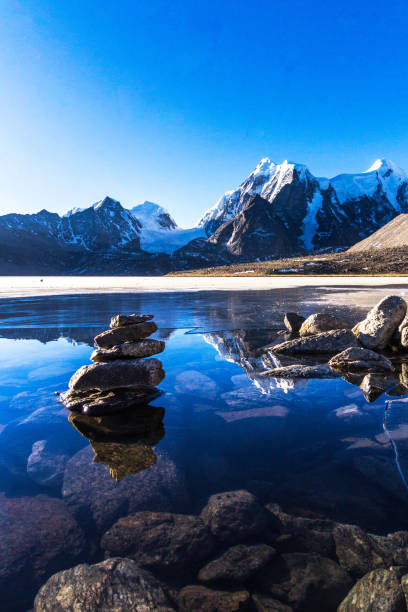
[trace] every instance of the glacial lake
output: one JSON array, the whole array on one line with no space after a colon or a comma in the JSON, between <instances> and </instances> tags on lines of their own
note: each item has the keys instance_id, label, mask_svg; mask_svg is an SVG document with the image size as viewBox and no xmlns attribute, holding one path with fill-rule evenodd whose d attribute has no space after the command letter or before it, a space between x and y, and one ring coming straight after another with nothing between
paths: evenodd
<instances>
[{"instance_id":1,"label":"glacial lake","mask_svg":"<svg viewBox=\"0 0 408 612\"><path fill-rule=\"evenodd\" d=\"M32 607L33 595L52 573L82 562L99 562L105 557L100 547L101 534L120 518L137 511L159 511L198 515L213 493L244 489L254 494L263 503L277 503L288 513L356 524L368 531L379 534L408 529L408 492L405 479L408 472L408 402L384 395L368 403L358 385L339 378L324 380L278 380L256 376L263 368L259 349L278 337L285 311L296 311L305 316L317 311L333 312L356 322L362 319L373 300L366 304L357 286L347 293L346 288L325 290L317 287L270 291L110 294L79 295L2 299L0 303L0 569L2 611L24 612ZM95 335L107 328L112 314L133 312L154 314L159 330L154 336L165 340L166 348L160 356L166 375L160 387L163 394L152 402L152 415L143 410L143 436L115 437L110 445L80 434L81 423L68 421L69 412L59 403L57 392L65 391L72 373L89 361ZM80 543L66 526L72 516L84 534ZM379 297L406 291L395 288L376 290ZM393 399L385 420L385 400Z\"/></svg>"}]
</instances>

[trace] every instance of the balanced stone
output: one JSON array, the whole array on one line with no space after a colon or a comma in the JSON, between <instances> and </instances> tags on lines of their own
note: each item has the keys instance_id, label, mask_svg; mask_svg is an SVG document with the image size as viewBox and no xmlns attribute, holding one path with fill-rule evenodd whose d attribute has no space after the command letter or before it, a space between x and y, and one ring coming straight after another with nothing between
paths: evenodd
<instances>
[{"instance_id":1,"label":"balanced stone","mask_svg":"<svg viewBox=\"0 0 408 612\"><path fill-rule=\"evenodd\" d=\"M131 342L120 344L109 349L98 349L93 352L91 356L91 360L98 363L101 362L108 362L117 359L130 359L148 357L163 352L165 345L164 341L152 339L146 339L135 342Z\"/></svg>"},{"instance_id":2,"label":"balanced stone","mask_svg":"<svg viewBox=\"0 0 408 612\"><path fill-rule=\"evenodd\" d=\"M102 390L108 390L122 388L144 386L156 386L164 379L164 372L162 368L162 363L156 358L146 359L120 360L102 364L96 364L83 366L76 371L69 381L69 389L77 391L86 391L95 389Z\"/></svg>"},{"instance_id":3,"label":"balanced stone","mask_svg":"<svg viewBox=\"0 0 408 612\"><path fill-rule=\"evenodd\" d=\"M141 323L152 320L154 317L154 315L148 314L136 314L124 315L118 314L111 318L110 327L112 328L116 328Z\"/></svg>"},{"instance_id":4,"label":"balanced stone","mask_svg":"<svg viewBox=\"0 0 408 612\"><path fill-rule=\"evenodd\" d=\"M342 330L334 330L291 340L282 343L271 347L269 350L275 353L298 354L316 353L317 354L333 354L342 351L351 346L357 346L357 341L351 330Z\"/></svg>"},{"instance_id":5,"label":"balanced stone","mask_svg":"<svg viewBox=\"0 0 408 612\"><path fill-rule=\"evenodd\" d=\"M143 339L156 332L158 328L154 322L144 322L135 324L131 324L121 327L119 327L103 332L95 337L95 341L98 347L103 348L111 348L125 342L132 342Z\"/></svg>"},{"instance_id":6,"label":"balanced stone","mask_svg":"<svg viewBox=\"0 0 408 612\"><path fill-rule=\"evenodd\" d=\"M394 333L402 322L406 314L407 306L406 302L400 296L388 296L382 300L373 308L369 312L364 320L359 323L353 328L353 332L359 341L365 348L372 349L384 349L387 345Z\"/></svg>"},{"instance_id":7,"label":"balanced stone","mask_svg":"<svg viewBox=\"0 0 408 612\"><path fill-rule=\"evenodd\" d=\"M299 330L302 324L305 320L305 317L292 312L287 312L284 317L284 324L287 330L292 333L297 333Z\"/></svg>"},{"instance_id":8,"label":"balanced stone","mask_svg":"<svg viewBox=\"0 0 408 612\"><path fill-rule=\"evenodd\" d=\"M315 334L337 329L347 329L352 326L346 321L334 315L323 313L317 313L309 316L302 324L299 330L300 336L305 336Z\"/></svg>"},{"instance_id":9,"label":"balanced stone","mask_svg":"<svg viewBox=\"0 0 408 612\"><path fill-rule=\"evenodd\" d=\"M157 388L141 386L140 387L119 389L104 391L93 390L91 391L79 391L69 390L60 395L60 399L67 409L72 411L79 412L85 415L95 417L115 414L131 408L145 404L160 396L161 392Z\"/></svg>"},{"instance_id":10,"label":"balanced stone","mask_svg":"<svg viewBox=\"0 0 408 612\"><path fill-rule=\"evenodd\" d=\"M333 369L351 371L365 370L373 372L392 372L394 369L391 362L384 356L371 350L358 347L351 347L334 356L329 362L329 366Z\"/></svg>"}]
</instances>

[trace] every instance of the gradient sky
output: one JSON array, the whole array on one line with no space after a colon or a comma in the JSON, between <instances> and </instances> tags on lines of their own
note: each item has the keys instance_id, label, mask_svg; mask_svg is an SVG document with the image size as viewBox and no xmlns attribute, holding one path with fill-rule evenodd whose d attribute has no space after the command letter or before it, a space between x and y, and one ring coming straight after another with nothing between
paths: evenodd
<instances>
[{"instance_id":1,"label":"gradient sky","mask_svg":"<svg viewBox=\"0 0 408 612\"><path fill-rule=\"evenodd\" d=\"M281 163L284 159L306 163L314 174L321 176L366 170L377 157L386 157L408 170L408 0L340 1L180 0L0 0L0 71L2 88L0 99L0 212L34 212L43 208L61 213L75 206L85 207L109 194L127 207L149 199L167 207L182 227L190 225L227 190L239 184L264 156Z\"/></svg>"}]
</instances>

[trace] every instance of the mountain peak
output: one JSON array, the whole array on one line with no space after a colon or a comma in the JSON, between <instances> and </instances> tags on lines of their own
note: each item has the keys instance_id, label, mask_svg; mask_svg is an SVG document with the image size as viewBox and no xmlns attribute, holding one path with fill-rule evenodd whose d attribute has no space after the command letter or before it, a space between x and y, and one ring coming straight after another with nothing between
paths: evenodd
<instances>
[{"instance_id":1,"label":"mountain peak","mask_svg":"<svg viewBox=\"0 0 408 612\"><path fill-rule=\"evenodd\" d=\"M146 201L141 204L134 206L130 211L132 215L140 221L145 229L154 230L175 230L178 226L167 210L163 207L151 201Z\"/></svg>"},{"instance_id":2,"label":"mountain peak","mask_svg":"<svg viewBox=\"0 0 408 612\"><path fill-rule=\"evenodd\" d=\"M121 206L120 202L108 196L105 197L105 198L99 201L94 204L93 205L94 210L98 210L102 208L114 209L120 207L122 207Z\"/></svg>"}]
</instances>

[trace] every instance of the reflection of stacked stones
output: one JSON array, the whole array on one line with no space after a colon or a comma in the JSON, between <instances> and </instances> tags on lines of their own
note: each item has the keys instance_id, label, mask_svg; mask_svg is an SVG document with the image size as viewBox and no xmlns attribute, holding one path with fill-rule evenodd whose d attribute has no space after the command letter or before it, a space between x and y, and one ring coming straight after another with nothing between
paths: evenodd
<instances>
[{"instance_id":1,"label":"reflection of stacked stones","mask_svg":"<svg viewBox=\"0 0 408 612\"><path fill-rule=\"evenodd\" d=\"M61 395L61 399L68 409L90 415L102 415L114 413L139 404L144 404L160 394L156 388L164 377L161 361L151 356L164 351L164 341L147 338L157 330L156 324L151 321L154 315L117 315L111 319L110 329L95 337L97 348L91 356L93 364L82 366L72 377L69 382L69 390Z\"/></svg>"},{"instance_id":2,"label":"reflection of stacked stones","mask_svg":"<svg viewBox=\"0 0 408 612\"><path fill-rule=\"evenodd\" d=\"M127 476L138 473L153 466L157 460L152 448L162 439L165 433L163 423L164 409L160 407L148 406L140 406L136 411L131 408L119 414L91 417L78 413L71 413L69 421L82 435L88 438L95 454L93 462L107 465L114 480L119 481Z\"/></svg>"}]
</instances>

